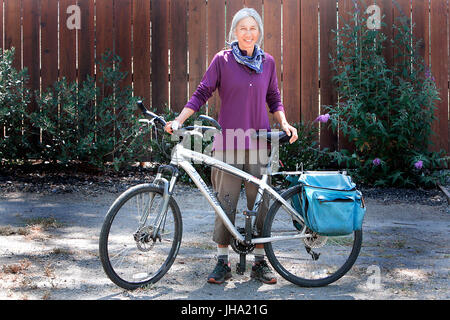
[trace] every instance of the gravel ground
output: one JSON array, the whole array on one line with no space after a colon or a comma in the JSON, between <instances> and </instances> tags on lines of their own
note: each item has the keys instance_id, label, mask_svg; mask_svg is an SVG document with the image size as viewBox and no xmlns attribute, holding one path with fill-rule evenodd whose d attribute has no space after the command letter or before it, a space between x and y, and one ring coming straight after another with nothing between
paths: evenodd
<instances>
[{"instance_id":1,"label":"gravel ground","mask_svg":"<svg viewBox=\"0 0 450 320\"><path fill-rule=\"evenodd\" d=\"M119 175L112 173L102 175L69 172L27 171L0 172L0 299L104 299L109 300L162 299L239 300L246 299L269 300L310 299L449 299L450 248L449 243L450 213L446 197L439 189L427 190L411 190L387 188L361 188L368 208L364 224L364 237L362 250L355 265L345 277L326 287L313 289L298 287L280 278L276 285L265 285L250 279L249 274L238 275L233 271L233 278L224 285L213 285L206 283L205 278L214 266L215 246L211 239L214 213L209 205L197 190L185 185L178 185L174 196L180 207L183 218L183 241L178 256L171 270L157 283L148 288L135 291L125 291L112 284L102 270L98 256L98 236L105 213L116 197L129 186L149 181L148 170L137 168L131 172ZM381 282L376 288L370 285L370 275L379 271ZM238 261L238 256L233 252L230 257L233 264ZM244 194L238 208L243 210Z\"/></svg>"}]
</instances>

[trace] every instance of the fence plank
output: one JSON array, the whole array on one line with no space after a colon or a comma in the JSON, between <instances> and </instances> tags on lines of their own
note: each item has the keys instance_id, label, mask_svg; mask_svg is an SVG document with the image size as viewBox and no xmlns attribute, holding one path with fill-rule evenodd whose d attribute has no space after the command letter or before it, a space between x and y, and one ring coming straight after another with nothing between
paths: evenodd
<instances>
[{"instance_id":1,"label":"fence plank","mask_svg":"<svg viewBox=\"0 0 450 320\"><path fill-rule=\"evenodd\" d=\"M170 1L170 19L175 22L171 24L171 36L170 63L170 94L171 110L178 112L182 110L186 102L187 96L187 47L188 43L187 38L187 24L188 4L187 0Z\"/></svg>"},{"instance_id":2,"label":"fence plank","mask_svg":"<svg viewBox=\"0 0 450 320\"><path fill-rule=\"evenodd\" d=\"M121 58L120 71L127 74L120 84L121 87L131 87L132 83L132 70L131 66L132 62L132 43L131 36L132 29L131 25L132 11L132 0L116 0L114 3L114 52Z\"/></svg>"},{"instance_id":3,"label":"fence plank","mask_svg":"<svg viewBox=\"0 0 450 320\"><path fill-rule=\"evenodd\" d=\"M58 7L55 3L55 1L49 0L41 0L41 80L42 92L47 91L58 79ZM49 116L54 122L58 122L59 118L59 110L57 106L49 106L50 110L46 110ZM44 146L52 145L52 138L48 132L42 131L42 142Z\"/></svg>"},{"instance_id":4,"label":"fence plank","mask_svg":"<svg viewBox=\"0 0 450 320\"><path fill-rule=\"evenodd\" d=\"M29 88L33 90L39 90L40 82L39 48L39 26L40 6L40 2L35 0L23 0L23 66L27 68L29 77ZM35 110L33 107L29 111Z\"/></svg>"},{"instance_id":5,"label":"fence plank","mask_svg":"<svg viewBox=\"0 0 450 320\"><path fill-rule=\"evenodd\" d=\"M394 1L393 2L393 22L396 26L400 26L404 24L409 24L411 21L411 0L396 0ZM397 49L393 48L393 60L395 65L397 65L402 62L396 57L397 53ZM393 32L394 41L397 33L395 29Z\"/></svg>"},{"instance_id":6,"label":"fence plank","mask_svg":"<svg viewBox=\"0 0 450 320\"><path fill-rule=\"evenodd\" d=\"M300 16L300 0L283 1L283 73L282 77L283 85L283 102L286 115L290 122L300 122L300 96L299 94L301 85L300 82L301 67L300 60L300 22L298 17Z\"/></svg>"},{"instance_id":7,"label":"fence plank","mask_svg":"<svg viewBox=\"0 0 450 320\"><path fill-rule=\"evenodd\" d=\"M96 33L95 37L96 49L96 74L97 84L99 88L100 92L97 98L99 100L108 95L111 94L110 89L106 88L100 81L100 78L103 76L98 64L98 63L102 61L102 56L108 52L114 52L114 38L113 34L114 26L114 20L110 17L113 17L114 10L113 9L113 1L109 0L96 0L95 8L96 14Z\"/></svg>"},{"instance_id":8,"label":"fence plank","mask_svg":"<svg viewBox=\"0 0 450 320\"><path fill-rule=\"evenodd\" d=\"M60 78L65 77L68 82L72 82L76 80L77 75L76 64L76 28L72 29L68 29L67 22L68 18L72 15L72 11L66 12L69 6L78 4L76 0L60 0L59 12L60 20Z\"/></svg>"},{"instance_id":9,"label":"fence plank","mask_svg":"<svg viewBox=\"0 0 450 320\"><path fill-rule=\"evenodd\" d=\"M56 5L54 0L41 0L41 66L42 70L41 74L42 80L42 90L44 90L58 80L58 6Z\"/></svg>"},{"instance_id":10,"label":"fence plank","mask_svg":"<svg viewBox=\"0 0 450 320\"><path fill-rule=\"evenodd\" d=\"M150 2L147 0L134 0L133 7L133 75L134 95L142 98L146 106L150 107L151 103L150 88L150 73L151 69L150 52Z\"/></svg>"},{"instance_id":11,"label":"fence plank","mask_svg":"<svg viewBox=\"0 0 450 320\"><path fill-rule=\"evenodd\" d=\"M80 9L81 21L80 29L77 33L78 37L78 82L81 86L87 79L89 77L95 78L95 52L94 43L95 39L94 18L94 0L78 0L78 5ZM92 123L96 115L95 102L91 102L86 105L81 107L88 111ZM79 129L82 134L87 135L94 129L87 125L88 124L81 123Z\"/></svg>"},{"instance_id":12,"label":"fence plank","mask_svg":"<svg viewBox=\"0 0 450 320\"><path fill-rule=\"evenodd\" d=\"M4 46L5 50L14 47L15 49L15 56L13 64L13 67L19 70L22 64L21 59L21 53L22 49L21 42L21 2L23 2L19 0L17 1L5 1L4 6L5 6L4 21L5 19L4 32L5 41Z\"/></svg>"},{"instance_id":13,"label":"fence plank","mask_svg":"<svg viewBox=\"0 0 450 320\"><path fill-rule=\"evenodd\" d=\"M113 34L114 30L114 20L110 17L113 17L114 12L113 7L113 1L107 0L96 0L95 8L96 12L96 37L95 35L96 43L96 58L98 62L102 56L108 50L112 52L114 49L114 38Z\"/></svg>"},{"instance_id":14,"label":"fence plank","mask_svg":"<svg viewBox=\"0 0 450 320\"><path fill-rule=\"evenodd\" d=\"M418 48L418 54L423 57L426 65L429 66L429 11L429 5L428 1L412 1L412 21L414 25L413 34L417 41L421 41Z\"/></svg>"},{"instance_id":15,"label":"fence plank","mask_svg":"<svg viewBox=\"0 0 450 320\"><path fill-rule=\"evenodd\" d=\"M232 21L233 18L236 13L245 6L244 0L227 0L226 3L226 25L225 29L226 33L226 39L228 42L229 38L229 33Z\"/></svg>"},{"instance_id":16,"label":"fence plank","mask_svg":"<svg viewBox=\"0 0 450 320\"><path fill-rule=\"evenodd\" d=\"M281 56L282 58L281 47L281 0L264 0L264 15L263 19L264 23L264 38L263 47L266 52L273 56L276 65L278 85L281 94L282 91L282 86L281 75L282 71ZM276 122L272 114L269 114L270 125L271 123L272 127Z\"/></svg>"},{"instance_id":17,"label":"fence plank","mask_svg":"<svg viewBox=\"0 0 450 320\"><path fill-rule=\"evenodd\" d=\"M23 0L23 64L24 68L27 68L29 77L28 87L32 93L31 101L27 109L27 112L32 113L38 111L38 108L34 94L36 90L39 96L40 80L40 74L39 55L39 30L40 2L35 0ZM24 130L29 131L33 135L32 140L33 145L36 145L39 141L40 135L40 131L33 128L32 124L26 121L24 122Z\"/></svg>"},{"instance_id":18,"label":"fence plank","mask_svg":"<svg viewBox=\"0 0 450 320\"><path fill-rule=\"evenodd\" d=\"M332 79L335 74L332 70L330 63L329 54L335 52L336 48L336 40L335 35L331 30L336 30L337 26L336 12L337 10L335 0L319 0L320 24L320 102L321 106L327 105L331 105L335 106L337 103L337 93L334 87ZM332 130L328 128L328 124L321 124L320 131L320 148L329 148L331 152L337 150L338 139L337 135ZM326 113L325 109L321 107L320 112L322 115Z\"/></svg>"},{"instance_id":19,"label":"fence plank","mask_svg":"<svg viewBox=\"0 0 450 320\"><path fill-rule=\"evenodd\" d=\"M436 80L436 85L440 93L440 99L442 100L436 102L435 116L438 118L432 124L432 130L436 133L432 137L433 146L431 146L431 150L437 151L448 148L449 131L448 128L448 56L447 47L442 44L442 39L448 39L447 28L447 5L446 1L440 0L431 0L430 5L430 21L432 21L430 30L431 44L431 71Z\"/></svg>"},{"instance_id":20,"label":"fence plank","mask_svg":"<svg viewBox=\"0 0 450 320\"><path fill-rule=\"evenodd\" d=\"M258 12L261 17L263 16L262 11L262 0L245 0L245 5L246 7L255 9Z\"/></svg>"},{"instance_id":21,"label":"fence plank","mask_svg":"<svg viewBox=\"0 0 450 320\"><path fill-rule=\"evenodd\" d=\"M225 0L217 0L215 1L208 1L207 7L208 17L208 54L207 52L208 60L208 64L211 62L216 53L222 50L225 46ZM213 95L208 102L208 114L214 118L218 119L217 118L220 111L220 99L217 90L216 90Z\"/></svg>"},{"instance_id":22,"label":"fence plank","mask_svg":"<svg viewBox=\"0 0 450 320\"><path fill-rule=\"evenodd\" d=\"M355 2L352 0L338 0L338 11L339 15L338 20L339 28L342 28L344 24L349 24L350 26L354 25L353 19L355 12ZM354 149L354 144L345 137L342 131L339 130L338 135L338 141L339 149L345 149L350 151ZM341 37L342 42L345 44L348 39ZM338 97L340 103L345 103L345 101L340 97Z\"/></svg>"},{"instance_id":23,"label":"fence plank","mask_svg":"<svg viewBox=\"0 0 450 320\"><path fill-rule=\"evenodd\" d=\"M189 0L189 8L188 31L189 35L188 39L189 57L189 98L193 95L200 82L206 69L207 60L206 59L206 27L207 9L205 0Z\"/></svg>"},{"instance_id":24,"label":"fence plank","mask_svg":"<svg viewBox=\"0 0 450 320\"><path fill-rule=\"evenodd\" d=\"M381 32L387 36L387 39L384 43L385 48L383 54L385 58L387 66L390 68L392 67L393 59L393 49L390 43L390 39L392 39L393 31L392 27L393 19L393 5L392 0L376 0L375 4L380 7L380 12L382 19L382 23L384 23L381 28Z\"/></svg>"},{"instance_id":25,"label":"fence plank","mask_svg":"<svg viewBox=\"0 0 450 320\"><path fill-rule=\"evenodd\" d=\"M102 101L104 97L110 96L112 93L112 88L105 86L101 81L103 74L99 67L99 63L102 62L102 57L109 52L110 53L114 53L114 21L112 17L114 16L114 2L110 0L96 0L95 5L96 18L95 22L96 30L95 40L96 46L96 82L99 89L99 93L97 96L97 101ZM115 131L114 126L112 123L109 128L103 130L108 130L111 132L111 136L115 136ZM106 160L111 161L114 155L109 155ZM96 116L99 121L101 116L101 115L99 111ZM112 112L115 106L110 106ZM110 67L110 65L105 65L105 67Z\"/></svg>"},{"instance_id":26,"label":"fence plank","mask_svg":"<svg viewBox=\"0 0 450 320\"><path fill-rule=\"evenodd\" d=\"M86 80L88 75L94 77L95 57L94 42L95 38L94 21L94 0L78 0L78 6L80 7L81 23L81 29L78 33L78 52L79 56L78 61L78 79L80 83L85 80Z\"/></svg>"},{"instance_id":27,"label":"fence plank","mask_svg":"<svg viewBox=\"0 0 450 320\"><path fill-rule=\"evenodd\" d=\"M319 111L318 96L318 72L319 74L318 65L318 0L311 0L307 1L301 1L301 55L301 112L301 119L305 124L314 121L318 115Z\"/></svg>"},{"instance_id":28,"label":"fence plank","mask_svg":"<svg viewBox=\"0 0 450 320\"><path fill-rule=\"evenodd\" d=\"M169 10L167 1L153 0L151 2L152 40L152 73L151 77L152 83L152 106L157 109L158 112L163 112L164 109L168 104L169 97L168 92L168 44Z\"/></svg>"}]
</instances>

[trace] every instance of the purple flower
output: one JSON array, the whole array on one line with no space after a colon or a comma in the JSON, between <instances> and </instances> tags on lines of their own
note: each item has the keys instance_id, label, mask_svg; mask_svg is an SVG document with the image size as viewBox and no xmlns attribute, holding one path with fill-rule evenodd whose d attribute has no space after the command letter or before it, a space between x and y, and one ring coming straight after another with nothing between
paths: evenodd
<instances>
[{"instance_id":1,"label":"purple flower","mask_svg":"<svg viewBox=\"0 0 450 320\"><path fill-rule=\"evenodd\" d=\"M414 164L415 168L420 170L420 168L421 170L423 166L423 162L424 161L420 160L418 161Z\"/></svg>"},{"instance_id":2,"label":"purple flower","mask_svg":"<svg viewBox=\"0 0 450 320\"><path fill-rule=\"evenodd\" d=\"M374 166L377 166L381 164L381 160L379 158L375 158L372 162Z\"/></svg>"},{"instance_id":3,"label":"purple flower","mask_svg":"<svg viewBox=\"0 0 450 320\"><path fill-rule=\"evenodd\" d=\"M328 113L327 114L321 115L318 116L314 121L314 122L318 122L325 123L329 120L330 116Z\"/></svg>"},{"instance_id":4,"label":"purple flower","mask_svg":"<svg viewBox=\"0 0 450 320\"><path fill-rule=\"evenodd\" d=\"M432 76L430 69L429 71L429 68L426 68L425 74L426 78L431 79L431 81L435 82L435 78L436 77Z\"/></svg>"}]
</instances>

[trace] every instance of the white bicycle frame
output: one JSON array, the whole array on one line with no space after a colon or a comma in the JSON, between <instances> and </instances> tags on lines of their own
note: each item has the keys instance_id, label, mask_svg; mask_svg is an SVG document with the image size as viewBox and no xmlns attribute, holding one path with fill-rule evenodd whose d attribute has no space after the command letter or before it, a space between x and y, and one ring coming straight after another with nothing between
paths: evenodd
<instances>
[{"instance_id":1,"label":"white bicycle frame","mask_svg":"<svg viewBox=\"0 0 450 320\"><path fill-rule=\"evenodd\" d=\"M276 241L310 237L311 235L306 233L306 227L302 216L267 183L269 174L265 174L259 179L243 171L212 157L186 148L180 143L175 146L172 153L171 165L181 167L189 176L207 200L234 238L243 243L250 244L259 244ZM196 161L196 163L202 163L225 171L252 183L259 186L254 206L253 211L257 212L262 199L263 192L267 192L283 206L292 217L293 220L299 222L303 226L302 231L282 236L254 238L248 242L230 220L222 208L216 197L192 165L190 161ZM166 198L164 202L168 203L168 195L172 193L177 178L173 176L170 182L163 178L159 172L155 178L154 183L164 182L164 198ZM302 172L290 172L288 173L278 173L281 174L299 174ZM167 205L163 204L161 213L164 213ZM273 151L268 162L271 164Z\"/></svg>"}]
</instances>

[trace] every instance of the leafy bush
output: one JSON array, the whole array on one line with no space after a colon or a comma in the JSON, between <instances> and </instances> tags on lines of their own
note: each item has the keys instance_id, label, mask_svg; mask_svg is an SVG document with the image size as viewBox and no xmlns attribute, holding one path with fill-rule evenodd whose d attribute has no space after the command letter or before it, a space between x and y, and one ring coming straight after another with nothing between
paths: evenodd
<instances>
[{"instance_id":1,"label":"leafy bush","mask_svg":"<svg viewBox=\"0 0 450 320\"><path fill-rule=\"evenodd\" d=\"M144 151L143 144L143 137L139 132L140 127L136 113L136 103L139 97L133 97L131 88L120 85L126 74L120 71L120 58L108 51L102 57L98 64L101 75L98 82L101 86L96 86L94 79L90 77L79 85L75 82L69 84L65 79L58 81L37 99L41 112L32 116L33 122L43 131L43 142L37 153L37 158L64 164L72 160L79 160L100 168L104 167L107 161L111 161L116 169L138 159Z\"/></svg>"},{"instance_id":2,"label":"leafy bush","mask_svg":"<svg viewBox=\"0 0 450 320\"><path fill-rule=\"evenodd\" d=\"M318 127L312 124L305 124L301 122L299 123L292 123L291 125L297 129L298 135L298 140L291 144L287 143L280 145L279 156L282 166L279 171L291 171L300 170L302 165L304 170L314 170L318 169L323 165L322 160L324 160L323 154L318 151L318 133L319 135Z\"/></svg>"},{"instance_id":3,"label":"leafy bush","mask_svg":"<svg viewBox=\"0 0 450 320\"><path fill-rule=\"evenodd\" d=\"M337 37L338 41L336 53L331 57L331 63L336 75L334 79L340 101L336 106L326 106L331 122L330 126L336 133L339 129L345 138L354 144L355 152L343 150L329 154L338 163L356 169L355 174L364 182L377 185L395 185L399 186L432 185L439 180L430 174L430 170L442 165L445 158L445 150L438 153L428 151L430 144L431 124L434 119L435 102L439 99L439 94L432 76L418 52L419 41L414 38L408 23L401 23L395 26L395 39L389 39L379 30L367 28L366 18L359 14L354 16L352 25L346 24L339 28ZM396 53L394 67L387 66L383 53L387 40L393 45Z\"/></svg>"},{"instance_id":4,"label":"leafy bush","mask_svg":"<svg viewBox=\"0 0 450 320\"><path fill-rule=\"evenodd\" d=\"M30 140L30 132L22 130L24 118L27 106L30 101L30 96L29 91L26 87L26 82L28 78L26 69L18 71L13 67L13 62L15 54L15 48L4 51L0 48L0 138L0 161L5 160L9 162L14 162L25 159L31 147Z\"/></svg>"}]
</instances>

